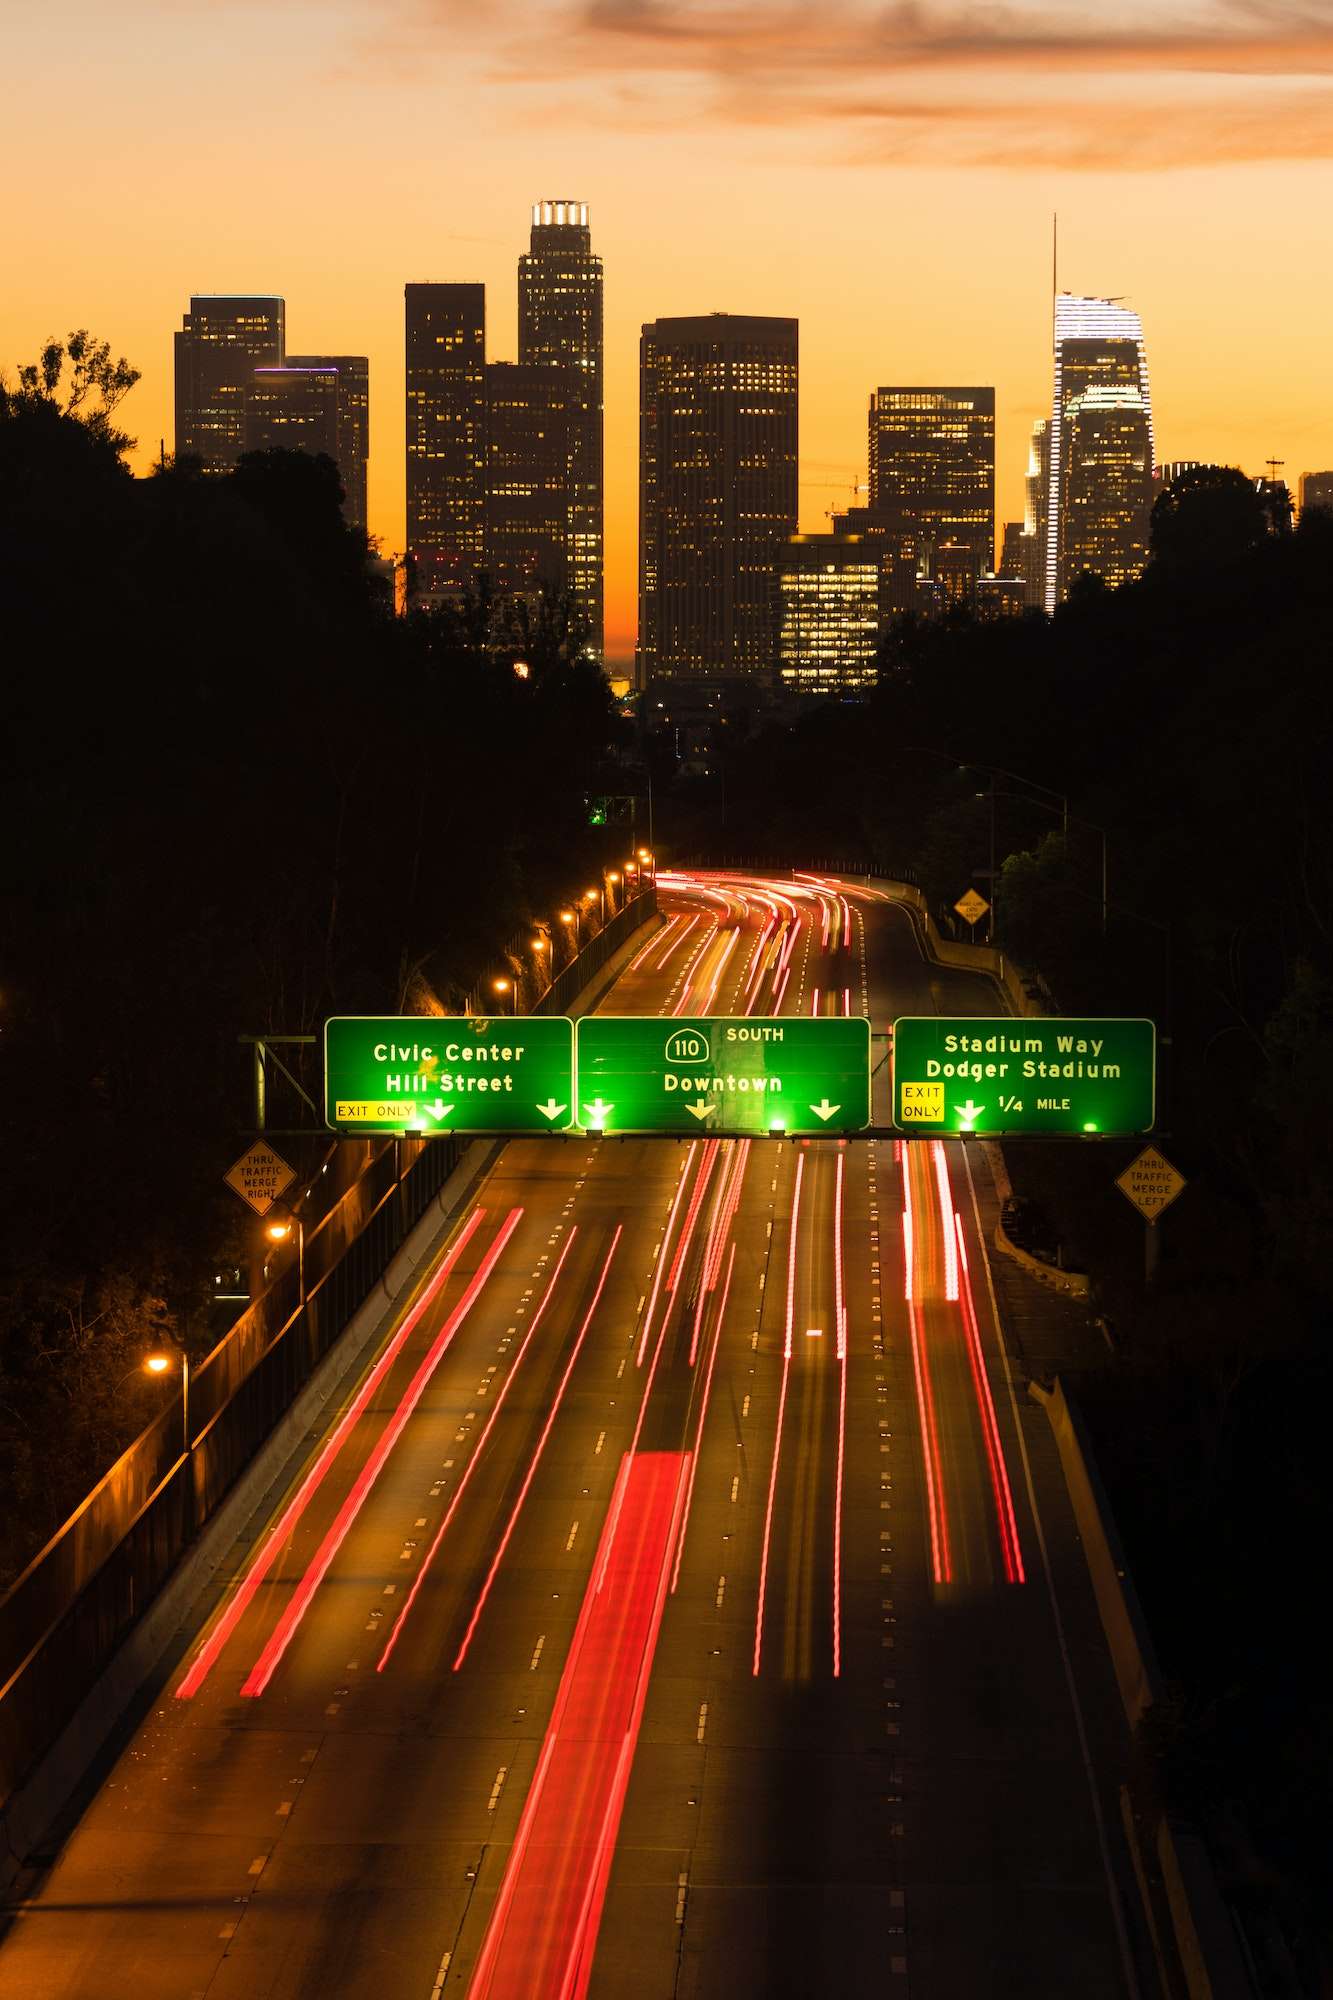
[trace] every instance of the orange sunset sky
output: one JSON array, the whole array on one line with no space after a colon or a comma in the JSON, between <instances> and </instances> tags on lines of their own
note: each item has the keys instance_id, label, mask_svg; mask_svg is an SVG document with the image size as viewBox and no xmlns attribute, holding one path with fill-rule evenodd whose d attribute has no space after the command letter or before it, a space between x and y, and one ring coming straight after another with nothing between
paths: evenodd
<instances>
[{"instance_id":1,"label":"orange sunset sky","mask_svg":"<svg viewBox=\"0 0 1333 2000\"><path fill-rule=\"evenodd\" d=\"M294 351L367 351L372 371L371 527L388 551L403 545L402 287L405 280L485 280L491 358L515 355L515 269L535 197L585 198L606 272L607 641L610 658L626 660L634 645L638 328L647 317L717 309L798 315L801 326L801 526L814 530L865 474L866 396L877 383L992 383L997 387L999 520L1021 514L1027 429L1050 395L1051 211L1060 212L1062 285L1125 298L1145 319L1160 458L1216 458L1257 472L1276 455L1289 479L1332 465L1333 28L1326 8L1281 0L1115 8L826 0L812 8L664 0L509 0L471 6L443 0L274 0L264 7L227 0L70 0L53 22L31 7L6 22L7 109L0 144L7 198L0 366L31 358L46 335L86 324L144 371L123 412L143 465L172 434L172 337L191 291L281 291Z\"/></svg>"}]
</instances>

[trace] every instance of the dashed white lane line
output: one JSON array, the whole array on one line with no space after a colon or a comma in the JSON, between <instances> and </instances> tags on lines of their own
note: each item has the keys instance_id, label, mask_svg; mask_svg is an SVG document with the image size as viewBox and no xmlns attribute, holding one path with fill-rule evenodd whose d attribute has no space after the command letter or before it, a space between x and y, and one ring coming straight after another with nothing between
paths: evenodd
<instances>
[{"instance_id":1,"label":"dashed white lane line","mask_svg":"<svg viewBox=\"0 0 1333 2000\"><path fill-rule=\"evenodd\" d=\"M497 1773L487 1807L488 1812L494 1812L503 1789L507 1774L507 1767L501 1767Z\"/></svg>"},{"instance_id":2,"label":"dashed white lane line","mask_svg":"<svg viewBox=\"0 0 1333 2000\"><path fill-rule=\"evenodd\" d=\"M529 1665L529 1671L535 1671L539 1663L545 1642L545 1634L538 1637Z\"/></svg>"}]
</instances>

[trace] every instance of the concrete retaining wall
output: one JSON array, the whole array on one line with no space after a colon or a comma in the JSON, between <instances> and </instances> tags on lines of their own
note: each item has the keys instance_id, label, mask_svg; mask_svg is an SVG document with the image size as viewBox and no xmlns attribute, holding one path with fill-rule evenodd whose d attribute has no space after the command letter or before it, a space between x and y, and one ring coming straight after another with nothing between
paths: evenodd
<instances>
[{"instance_id":1,"label":"concrete retaining wall","mask_svg":"<svg viewBox=\"0 0 1333 2000\"><path fill-rule=\"evenodd\" d=\"M1030 1382L1029 1395L1045 1410L1057 1446L1128 1725L1132 1732L1163 1690L1156 1655L1081 1416L1057 1379L1052 1391ZM1197 1831L1161 1817L1156 1828L1155 1850L1180 1979L1190 2000L1252 2000L1253 1988L1231 1914L1219 1886L1206 1844ZM1146 1854L1127 1802L1122 1802L1127 1834L1161 1965L1161 1941L1152 1920L1145 1875ZM1164 1981L1173 1991L1175 1983L1163 1970Z\"/></svg>"},{"instance_id":2,"label":"concrete retaining wall","mask_svg":"<svg viewBox=\"0 0 1333 2000\"><path fill-rule=\"evenodd\" d=\"M1049 1392L1036 1382L1029 1383L1029 1395L1042 1406L1051 1425L1089 1569L1128 1725L1132 1731L1163 1688L1152 1644L1080 1414L1058 1380Z\"/></svg>"}]
</instances>

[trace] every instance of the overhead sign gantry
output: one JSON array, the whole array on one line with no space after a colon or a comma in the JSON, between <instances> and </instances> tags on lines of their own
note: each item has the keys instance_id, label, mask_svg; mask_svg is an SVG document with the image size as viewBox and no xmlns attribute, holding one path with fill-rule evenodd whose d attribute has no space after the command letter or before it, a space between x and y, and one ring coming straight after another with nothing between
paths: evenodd
<instances>
[{"instance_id":1,"label":"overhead sign gantry","mask_svg":"<svg viewBox=\"0 0 1333 2000\"><path fill-rule=\"evenodd\" d=\"M566 1132L683 1135L848 1134L867 1127L870 1116L870 1027L863 1017L673 1019L595 1015L574 1024L564 1017L334 1017L325 1024L325 1114L328 1125L345 1136Z\"/></svg>"}]
</instances>

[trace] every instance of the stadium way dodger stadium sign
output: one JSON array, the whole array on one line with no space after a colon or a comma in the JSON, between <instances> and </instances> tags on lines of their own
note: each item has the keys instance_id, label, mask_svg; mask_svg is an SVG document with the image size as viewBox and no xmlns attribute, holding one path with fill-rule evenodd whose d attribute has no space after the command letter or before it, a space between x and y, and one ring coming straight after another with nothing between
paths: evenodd
<instances>
[{"instance_id":1,"label":"stadium way dodger stadium sign","mask_svg":"<svg viewBox=\"0 0 1333 2000\"><path fill-rule=\"evenodd\" d=\"M893 1117L901 1132L921 1136L1022 1134L1124 1136L1149 1132L1155 1117L1156 1024L1141 1018L1045 1018L1039 1019L901 1017L893 1027Z\"/></svg>"}]
</instances>

